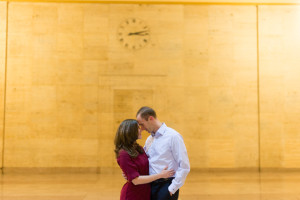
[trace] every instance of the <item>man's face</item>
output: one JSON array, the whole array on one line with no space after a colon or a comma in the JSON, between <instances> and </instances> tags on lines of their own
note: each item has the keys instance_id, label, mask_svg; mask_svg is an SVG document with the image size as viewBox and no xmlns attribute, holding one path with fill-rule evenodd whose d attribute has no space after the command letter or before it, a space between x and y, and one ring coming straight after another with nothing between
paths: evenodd
<instances>
[{"instance_id":1,"label":"man's face","mask_svg":"<svg viewBox=\"0 0 300 200\"><path fill-rule=\"evenodd\" d=\"M140 116L140 113L137 117L137 120L139 124L141 131L145 130L149 133L151 133L153 130L151 123L151 116L147 119L149 120L146 120Z\"/></svg>"},{"instance_id":2,"label":"man's face","mask_svg":"<svg viewBox=\"0 0 300 200\"><path fill-rule=\"evenodd\" d=\"M142 139L142 134L141 133L142 131L139 125L138 132L138 139Z\"/></svg>"}]
</instances>

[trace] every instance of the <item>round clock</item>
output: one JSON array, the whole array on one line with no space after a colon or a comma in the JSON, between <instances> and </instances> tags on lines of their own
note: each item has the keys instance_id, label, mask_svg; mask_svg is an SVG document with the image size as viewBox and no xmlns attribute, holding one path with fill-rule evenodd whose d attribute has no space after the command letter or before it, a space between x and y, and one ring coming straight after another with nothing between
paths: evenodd
<instances>
[{"instance_id":1,"label":"round clock","mask_svg":"<svg viewBox=\"0 0 300 200\"><path fill-rule=\"evenodd\" d=\"M140 49L148 44L150 39L150 32L149 28L145 23L145 22L139 19L135 18L129 18L131 19L127 19L123 22L122 22L118 28L117 35L117 37L120 43L126 48L134 50Z\"/></svg>"}]
</instances>

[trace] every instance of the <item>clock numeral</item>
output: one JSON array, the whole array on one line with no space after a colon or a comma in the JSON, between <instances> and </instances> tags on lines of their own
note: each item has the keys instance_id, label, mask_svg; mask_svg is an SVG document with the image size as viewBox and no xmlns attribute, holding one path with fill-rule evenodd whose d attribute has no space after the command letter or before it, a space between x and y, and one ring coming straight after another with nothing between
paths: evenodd
<instances>
[{"instance_id":1,"label":"clock numeral","mask_svg":"<svg viewBox=\"0 0 300 200\"><path fill-rule=\"evenodd\" d=\"M136 21L136 19L132 19L132 22L135 23Z\"/></svg>"},{"instance_id":2,"label":"clock numeral","mask_svg":"<svg viewBox=\"0 0 300 200\"><path fill-rule=\"evenodd\" d=\"M124 41L122 37L120 40L120 42L123 42Z\"/></svg>"},{"instance_id":3,"label":"clock numeral","mask_svg":"<svg viewBox=\"0 0 300 200\"><path fill-rule=\"evenodd\" d=\"M128 44L126 42L125 47L128 47Z\"/></svg>"},{"instance_id":4,"label":"clock numeral","mask_svg":"<svg viewBox=\"0 0 300 200\"><path fill-rule=\"evenodd\" d=\"M147 43L147 39L142 40L146 43Z\"/></svg>"}]
</instances>

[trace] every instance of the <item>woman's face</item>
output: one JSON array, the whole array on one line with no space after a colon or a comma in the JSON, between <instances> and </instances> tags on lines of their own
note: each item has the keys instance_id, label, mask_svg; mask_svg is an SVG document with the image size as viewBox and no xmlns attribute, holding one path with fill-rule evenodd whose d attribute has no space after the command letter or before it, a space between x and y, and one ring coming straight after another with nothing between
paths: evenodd
<instances>
[{"instance_id":1,"label":"woman's face","mask_svg":"<svg viewBox=\"0 0 300 200\"><path fill-rule=\"evenodd\" d=\"M142 139L142 134L141 133L142 131L140 125L138 127L138 139Z\"/></svg>"}]
</instances>

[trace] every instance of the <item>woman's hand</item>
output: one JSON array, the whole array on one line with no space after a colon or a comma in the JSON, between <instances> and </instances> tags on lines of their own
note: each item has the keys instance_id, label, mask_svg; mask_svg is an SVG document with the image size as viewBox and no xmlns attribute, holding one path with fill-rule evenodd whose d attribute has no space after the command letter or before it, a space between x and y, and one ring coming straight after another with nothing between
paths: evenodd
<instances>
[{"instance_id":1,"label":"woman's hand","mask_svg":"<svg viewBox=\"0 0 300 200\"><path fill-rule=\"evenodd\" d=\"M167 170L168 166L167 166L160 172L161 178L167 178L172 177L175 173L175 171L173 169L169 170Z\"/></svg>"},{"instance_id":2,"label":"woman's hand","mask_svg":"<svg viewBox=\"0 0 300 200\"><path fill-rule=\"evenodd\" d=\"M122 174L122 175L125 180L128 181L127 177L124 173L123 171Z\"/></svg>"}]
</instances>

